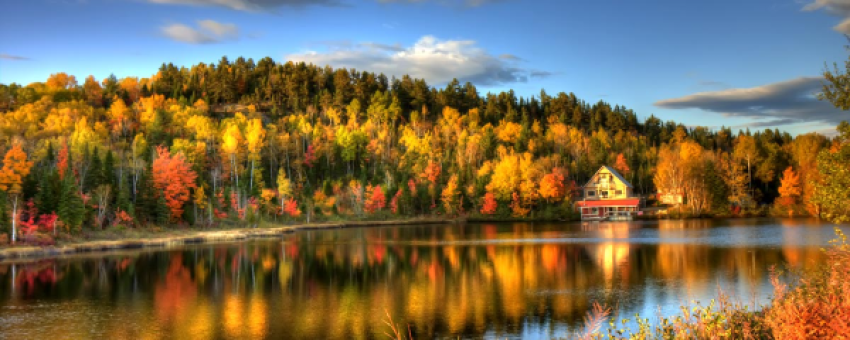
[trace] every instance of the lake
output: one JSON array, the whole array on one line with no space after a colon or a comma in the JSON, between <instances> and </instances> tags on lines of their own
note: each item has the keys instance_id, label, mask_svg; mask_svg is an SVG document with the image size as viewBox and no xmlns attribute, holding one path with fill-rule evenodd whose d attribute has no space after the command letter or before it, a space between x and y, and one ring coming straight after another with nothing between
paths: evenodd
<instances>
[{"instance_id":1,"label":"lake","mask_svg":"<svg viewBox=\"0 0 850 340\"><path fill-rule=\"evenodd\" d=\"M730 220L677 220L595 223L516 223L374 227L297 232L281 238L235 243L198 245L166 250L134 250L42 260L0 263L0 338L91 339L239 339L262 338L289 339L387 339L386 312L405 329L408 324L415 338L508 338L541 339L562 336L579 329L595 301L614 307L625 317L678 314L681 305L697 300L707 303L721 291L749 304L760 304L770 297L769 268L774 265L804 268L823 261L822 247L834 238L834 226L809 219L734 219Z\"/></svg>"}]
</instances>

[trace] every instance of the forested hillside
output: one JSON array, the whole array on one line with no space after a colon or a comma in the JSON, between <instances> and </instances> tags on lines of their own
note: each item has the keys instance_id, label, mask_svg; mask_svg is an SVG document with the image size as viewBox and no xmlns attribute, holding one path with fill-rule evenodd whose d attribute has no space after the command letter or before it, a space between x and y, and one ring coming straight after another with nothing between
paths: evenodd
<instances>
[{"instance_id":1,"label":"forested hillside","mask_svg":"<svg viewBox=\"0 0 850 340\"><path fill-rule=\"evenodd\" d=\"M569 218L575 185L581 185L603 164L617 168L643 195L653 195L657 189L685 194L685 211L695 214L739 215L782 197L783 214L822 213L823 203L813 197L825 182L817 158L822 149L837 151L846 143L846 134L832 140L814 133L795 136L777 130L743 131L690 127L633 112L624 106L584 101L571 93L541 94L524 99L511 92L480 94L473 84L450 83L444 88L431 87L423 80L406 77L394 79L364 71L260 60L222 58L218 63L193 65L189 68L165 65L149 78L134 77L78 80L73 76L58 72L42 83L0 85L0 150L6 154L0 174L0 189L4 190L3 227L28 232L72 232L86 228L131 227L150 223L206 225L221 219L243 219L251 225L260 219L295 220L426 215Z\"/></svg>"}]
</instances>

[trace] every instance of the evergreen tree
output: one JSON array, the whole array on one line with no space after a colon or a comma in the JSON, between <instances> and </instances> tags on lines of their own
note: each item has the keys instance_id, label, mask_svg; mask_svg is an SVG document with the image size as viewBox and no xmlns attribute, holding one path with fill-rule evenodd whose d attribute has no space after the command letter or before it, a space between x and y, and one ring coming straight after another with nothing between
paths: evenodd
<instances>
[{"instance_id":1,"label":"evergreen tree","mask_svg":"<svg viewBox=\"0 0 850 340\"><path fill-rule=\"evenodd\" d=\"M102 180L102 184L111 186L115 189L116 180L115 161L113 153L111 150L108 150L105 159L103 163Z\"/></svg>"},{"instance_id":2,"label":"evergreen tree","mask_svg":"<svg viewBox=\"0 0 850 340\"><path fill-rule=\"evenodd\" d=\"M99 155L99 151L96 146L93 150L88 172L85 178L85 182L83 186L84 191L88 190L89 191L93 190L102 184L103 184L103 165Z\"/></svg>"},{"instance_id":3,"label":"evergreen tree","mask_svg":"<svg viewBox=\"0 0 850 340\"><path fill-rule=\"evenodd\" d=\"M11 217L9 213L9 208L6 199L0 199L0 231L4 234L8 234L11 230Z\"/></svg>"},{"instance_id":4,"label":"evergreen tree","mask_svg":"<svg viewBox=\"0 0 850 340\"><path fill-rule=\"evenodd\" d=\"M155 222L160 226L164 226L168 224L169 219L170 215L170 211L164 197L164 193L160 192L156 201Z\"/></svg>"},{"instance_id":5,"label":"evergreen tree","mask_svg":"<svg viewBox=\"0 0 850 340\"><path fill-rule=\"evenodd\" d=\"M39 177L41 177L38 171L33 171L24 178L22 185L22 196L25 201L31 199L35 198L38 192L39 182Z\"/></svg>"},{"instance_id":6,"label":"evergreen tree","mask_svg":"<svg viewBox=\"0 0 850 340\"><path fill-rule=\"evenodd\" d=\"M116 197L116 208L126 212L131 213L132 208L132 204L130 200L130 186L127 182L127 178L122 178L120 184L116 188L117 192Z\"/></svg>"},{"instance_id":7,"label":"evergreen tree","mask_svg":"<svg viewBox=\"0 0 850 340\"><path fill-rule=\"evenodd\" d=\"M48 141L46 156L45 155L44 163L49 164L51 165L55 163L55 153L52 142Z\"/></svg>"},{"instance_id":8,"label":"evergreen tree","mask_svg":"<svg viewBox=\"0 0 850 340\"><path fill-rule=\"evenodd\" d=\"M45 171L43 175L39 176L38 192L35 198L35 202L40 211L43 213L57 212L63 188L63 183L59 179L58 172L54 169Z\"/></svg>"},{"instance_id":9,"label":"evergreen tree","mask_svg":"<svg viewBox=\"0 0 850 340\"><path fill-rule=\"evenodd\" d=\"M66 176L62 183L61 197L58 204L57 212L61 221L62 221L72 229L81 226L85 216L85 207L76 184L72 176Z\"/></svg>"},{"instance_id":10,"label":"evergreen tree","mask_svg":"<svg viewBox=\"0 0 850 340\"><path fill-rule=\"evenodd\" d=\"M153 184L153 181L150 175L150 166L148 169L141 174L139 182L138 191L135 204L135 216L138 220L145 221L155 221L157 206L157 199L156 190Z\"/></svg>"}]
</instances>

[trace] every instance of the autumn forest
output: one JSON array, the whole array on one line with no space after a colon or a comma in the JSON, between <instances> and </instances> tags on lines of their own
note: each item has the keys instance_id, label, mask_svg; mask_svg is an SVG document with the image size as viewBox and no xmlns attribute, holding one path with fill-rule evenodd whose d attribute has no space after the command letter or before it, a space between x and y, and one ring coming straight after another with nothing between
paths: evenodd
<instances>
[{"instance_id":1,"label":"autumn forest","mask_svg":"<svg viewBox=\"0 0 850 340\"><path fill-rule=\"evenodd\" d=\"M109 228L208 226L225 222L253 228L263 221L285 223L331 220L368 220L421 216L464 217L486 219L574 219L578 188L604 164L619 170L651 207L659 190L682 194L685 202L675 212L681 216L811 215L846 222L850 180L850 126L843 122L836 138L813 133L795 136L773 129L760 131L690 127L633 112L625 106L602 102L587 102L569 92L519 97L513 91L481 94L473 84L454 81L443 87L431 87L423 80L405 76L398 79L359 70L239 58L234 61L223 58L217 62L186 67L165 64L151 76L100 79L56 73L41 83L0 85L0 149L5 156L0 173L0 189L3 193L0 228L13 241L52 242L53 237ZM840 104L841 93L832 91L847 75L828 73L823 99Z\"/></svg>"}]
</instances>

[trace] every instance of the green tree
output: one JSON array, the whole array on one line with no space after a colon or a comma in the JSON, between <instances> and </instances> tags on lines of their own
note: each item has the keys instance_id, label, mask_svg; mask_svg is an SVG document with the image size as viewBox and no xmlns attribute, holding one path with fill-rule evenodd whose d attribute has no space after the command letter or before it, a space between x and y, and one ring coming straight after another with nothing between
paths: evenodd
<instances>
[{"instance_id":1,"label":"green tree","mask_svg":"<svg viewBox=\"0 0 850 340\"><path fill-rule=\"evenodd\" d=\"M92 153L92 157L89 165L89 169L84 181L83 188L84 191L88 191L93 190L99 186L103 183L103 165L99 155L99 151L97 147L95 147Z\"/></svg>"},{"instance_id":2,"label":"green tree","mask_svg":"<svg viewBox=\"0 0 850 340\"><path fill-rule=\"evenodd\" d=\"M63 182L59 178L58 172L54 169L43 171L42 176L38 176L39 180L38 190L35 201L40 211L43 213L57 212L62 191Z\"/></svg>"},{"instance_id":3,"label":"green tree","mask_svg":"<svg viewBox=\"0 0 850 340\"><path fill-rule=\"evenodd\" d=\"M102 179L102 184L112 186L114 189L116 182L115 159L112 151L108 150L105 158L103 162Z\"/></svg>"},{"instance_id":4,"label":"green tree","mask_svg":"<svg viewBox=\"0 0 850 340\"><path fill-rule=\"evenodd\" d=\"M116 197L116 208L126 212L132 215L133 211L132 203L130 199L130 186L126 178L120 178L120 184L116 188L117 192Z\"/></svg>"},{"instance_id":5,"label":"green tree","mask_svg":"<svg viewBox=\"0 0 850 340\"><path fill-rule=\"evenodd\" d=\"M171 214L171 212L166 202L164 193L160 192L156 201L155 220L159 226L163 226L167 225Z\"/></svg>"},{"instance_id":6,"label":"green tree","mask_svg":"<svg viewBox=\"0 0 850 340\"><path fill-rule=\"evenodd\" d=\"M844 121L837 128L840 134L837 147L827 150L822 150L819 154L817 160L817 167L821 180L814 184L814 194L811 200L821 207L821 216L835 223L850 222L850 174L850 124Z\"/></svg>"},{"instance_id":7,"label":"green tree","mask_svg":"<svg viewBox=\"0 0 850 340\"><path fill-rule=\"evenodd\" d=\"M82 224L85 214L85 206L79 194L79 190L72 176L66 176L62 182L61 197L59 201L57 212L61 221L65 223L68 227L70 231L78 227Z\"/></svg>"}]
</instances>

